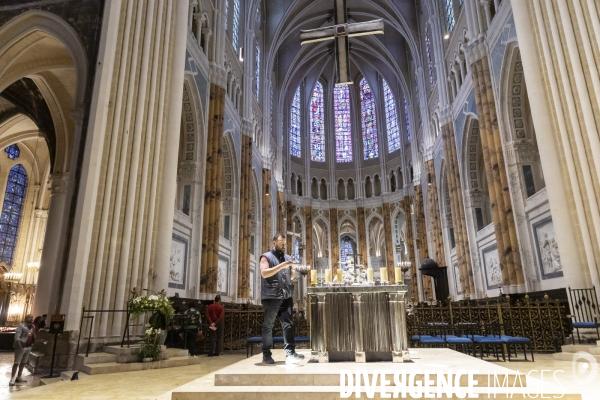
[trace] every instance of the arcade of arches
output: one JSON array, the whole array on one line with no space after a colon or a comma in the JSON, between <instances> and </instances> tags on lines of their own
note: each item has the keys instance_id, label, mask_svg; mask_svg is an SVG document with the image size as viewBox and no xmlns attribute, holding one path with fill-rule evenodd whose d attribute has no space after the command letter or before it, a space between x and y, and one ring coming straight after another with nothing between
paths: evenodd
<instances>
[{"instance_id":1,"label":"arcade of arches","mask_svg":"<svg viewBox=\"0 0 600 400\"><path fill-rule=\"evenodd\" d=\"M154 0L24 2L5 0L0 6L0 267L3 271L0 323L14 325L26 312L66 314L66 330L78 331L83 309L123 309L133 287L167 292L170 296L208 300L220 293L225 303L260 303L259 255L269 249L275 232L287 235L287 252L304 264L337 270L350 258L375 269L388 268L390 277L400 261L410 266L402 279L410 285L412 302L435 300L432 281L419 272L420 261L428 257L446 268L451 298L460 299L578 287L600 287L600 132L599 7L593 1L533 2L501 0L347 1L350 21L384 20L384 34L350 38L351 85L335 86L335 54L328 41L300 47L299 31L332 24L332 1ZM105 313L94 322L94 338L117 337L123 332L124 315Z\"/></svg>"}]
</instances>

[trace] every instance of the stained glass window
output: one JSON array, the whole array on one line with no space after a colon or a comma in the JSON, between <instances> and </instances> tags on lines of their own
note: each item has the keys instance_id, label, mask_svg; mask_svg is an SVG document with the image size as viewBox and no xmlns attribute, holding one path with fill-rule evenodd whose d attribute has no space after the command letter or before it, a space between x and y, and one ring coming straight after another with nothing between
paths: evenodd
<instances>
[{"instance_id":1,"label":"stained glass window","mask_svg":"<svg viewBox=\"0 0 600 400\"><path fill-rule=\"evenodd\" d=\"M425 38L426 50L427 55L429 72L430 82L432 87L434 86L435 82L433 70L433 65L431 53L431 46L429 32L429 24L426 24Z\"/></svg>"},{"instance_id":2,"label":"stained glass window","mask_svg":"<svg viewBox=\"0 0 600 400\"><path fill-rule=\"evenodd\" d=\"M352 151L351 124L349 85L342 85L334 87L334 118L335 126L336 148L336 162L352 162L353 158Z\"/></svg>"},{"instance_id":3,"label":"stained glass window","mask_svg":"<svg viewBox=\"0 0 600 400\"><path fill-rule=\"evenodd\" d=\"M404 96L404 103L405 119L407 134L407 138L410 142L411 138L410 126L409 115L408 106L406 98L406 96Z\"/></svg>"},{"instance_id":4,"label":"stained glass window","mask_svg":"<svg viewBox=\"0 0 600 400\"><path fill-rule=\"evenodd\" d=\"M255 51L255 89L254 87L255 97L258 99L260 91L260 48L258 42L256 42Z\"/></svg>"},{"instance_id":5,"label":"stained glass window","mask_svg":"<svg viewBox=\"0 0 600 400\"><path fill-rule=\"evenodd\" d=\"M300 262L300 257L299 242L299 238L295 238L294 242L293 257L293 261L296 262Z\"/></svg>"},{"instance_id":6,"label":"stained glass window","mask_svg":"<svg viewBox=\"0 0 600 400\"><path fill-rule=\"evenodd\" d=\"M317 82L313 90L310 105L310 119L311 161L325 162L325 147L324 122L323 99L323 88L320 82Z\"/></svg>"},{"instance_id":7,"label":"stained glass window","mask_svg":"<svg viewBox=\"0 0 600 400\"><path fill-rule=\"evenodd\" d=\"M17 164L9 172L2 212L0 215L0 261L12 266L12 264L18 236L22 210L24 206L25 195L27 187L27 175L25 169L21 164Z\"/></svg>"},{"instance_id":8,"label":"stained glass window","mask_svg":"<svg viewBox=\"0 0 600 400\"><path fill-rule=\"evenodd\" d=\"M453 5L453 0L444 0L445 13L446 19L446 24L448 31L448 32L452 32L454 28L455 22L454 12Z\"/></svg>"},{"instance_id":9,"label":"stained glass window","mask_svg":"<svg viewBox=\"0 0 600 400\"><path fill-rule=\"evenodd\" d=\"M238 37L240 14L240 0L234 0L233 7L233 23L232 42L232 46L235 52L237 53L238 49Z\"/></svg>"},{"instance_id":10,"label":"stained glass window","mask_svg":"<svg viewBox=\"0 0 600 400\"><path fill-rule=\"evenodd\" d=\"M361 114L362 118L363 139L364 155L365 160L376 158L378 157L378 150L377 127L375 109L375 101L373 92L367 81L363 78L360 83Z\"/></svg>"},{"instance_id":11,"label":"stained glass window","mask_svg":"<svg viewBox=\"0 0 600 400\"><path fill-rule=\"evenodd\" d=\"M348 259L352 259L354 254L354 253L352 245L352 240L348 237L344 237L343 239L342 237L341 249L340 262L345 263Z\"/></svg>"},{"instance_id":12,"label":"stained glass window","mask_svg":"<svg viewBox=\"0 0 600 400\"><path fill-rule=\"evenodd\" d=\"M386 122L388 141L388 151L392 152L399 149L401 146L398 124L398 117L395 99L391 90L386 80L383 80L384 97L385 101Z\"/></svg>"},{"instance_id":13,"label":"stained glass window","mask_svg":"<svg viewBox=\"0 0 600 400\"><path fill-rule=\"evenodd\" d=\"M14 144L9 146L4 149L6 155L9 159L16 160L20 155L20 149L17 144Z\"/></svg>"},{"instance_id":14,"label":"stained glass window","mask_svg":"<svg viewBox=\"0 0 600 400\"><path fill-rule=\"evenodd\" d=\"M300 127L301 122L300 107L300 88L298 87L293 99L290 112L291 112L290 125L290 151L292 156L300 157L301 155Z\"/></svg>"}]
</instances>

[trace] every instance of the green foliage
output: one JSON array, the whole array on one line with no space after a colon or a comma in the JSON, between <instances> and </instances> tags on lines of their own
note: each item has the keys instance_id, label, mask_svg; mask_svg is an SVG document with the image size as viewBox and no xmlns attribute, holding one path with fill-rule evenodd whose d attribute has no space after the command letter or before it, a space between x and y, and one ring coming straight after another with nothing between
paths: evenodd
<instances>
[{"instance_id":1,"label":"green foliage","mask_svg":"<svg viewBox=\"0 0 600 400\"><path fill-rule=\"evenodd\" d=\"M144 341L140 350L139 355L140 360L143 360L145 358L151 358L156 361L161 353L161 348L158 343L158 339L162 329L153 328L148 325L144 335Z\"/></svg>"}]
</instances>

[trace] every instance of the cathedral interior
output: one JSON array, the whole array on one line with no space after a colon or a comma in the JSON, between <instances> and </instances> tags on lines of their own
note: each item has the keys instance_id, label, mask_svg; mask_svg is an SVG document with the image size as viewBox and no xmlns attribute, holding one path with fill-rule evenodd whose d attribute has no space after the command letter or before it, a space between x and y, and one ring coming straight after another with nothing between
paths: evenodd
<instances>
[{"instance_id":1,"label":"cathedral interior","mask_svg":"<svg viewBox=\"0 0 600 400\"><path fill-rule=\"evenodd\" d=\"M64 367L71 366L77 337L94 349L119 341L130 329L125 310L133 292L145 294L164 292L168 298L209 304L218 293L233 317L243 312L261 313L260 255L272 249L274 234L285 235L287 255L318 273L301 277L293 295L298 315L307 309L307 288L325 284L325 271L347 270L350 264L374 269L374 281L407 285L407 303L416 320L433 322L426 310L461 308L468 304L495 309L514 300L522 307L563 309L533 322L530 335L542 335L548 320L558 321L584 303L598 317L600 260L600 4L593 0L345 0L348 26L382 19L383 30L346 36L347 50L341 49L337 35L314 43L301 43L301 32L337 25L334 0L65 0L43 1L3 0L0 4L0 312L1 330L17 326L27 314L64 315ZM240 349L241 327L233 318L224 345ZM547 338L535 350L557 351L555 342ZM340 65L347 66L348 82L340 82Z\"/></svg>"}]
</instances>

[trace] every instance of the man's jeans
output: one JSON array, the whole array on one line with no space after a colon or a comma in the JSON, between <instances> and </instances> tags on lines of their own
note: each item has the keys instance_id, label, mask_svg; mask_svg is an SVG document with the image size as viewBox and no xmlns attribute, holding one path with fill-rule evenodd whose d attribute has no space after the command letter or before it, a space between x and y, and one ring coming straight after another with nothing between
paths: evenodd
<instances>
[{"instance_id":1,"label":"man's jeans","mask_svg":"<svg viewBox=\"0 0 600 400\"><path fill-rule=\"evenodd\" d=\"M273 340L272 333L275 320L278 316L283 329L283 333L286 355L295 354L294 329L292 316L293 308L293 299L289 298L284 300L280 299L263 299L262 302L264 313L264 321L262 327L262 350L264 356L271 356L271 349L273 345Z\"/></svg>"}]
</instances>

